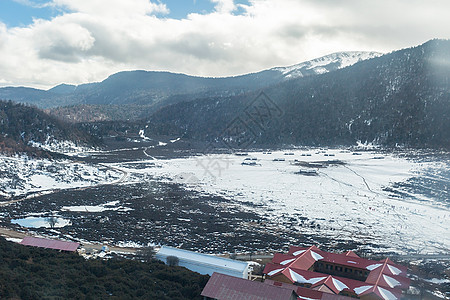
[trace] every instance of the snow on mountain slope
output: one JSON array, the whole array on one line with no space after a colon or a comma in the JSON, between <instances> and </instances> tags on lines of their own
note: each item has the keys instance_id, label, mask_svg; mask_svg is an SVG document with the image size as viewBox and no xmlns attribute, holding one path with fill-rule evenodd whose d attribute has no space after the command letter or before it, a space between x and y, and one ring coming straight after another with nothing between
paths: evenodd
<instances>
[{"instance_id":1,"label":"snow on mountain slope","mask_svg":"<svg viewBox=\"0 0 450 300\"><path fill-rule=\"evenodd\" d=\"M281 72L285 77L287 79L297 78L306 76L326 73L332 71L350 66L358 62L369 59L377 57L382 55L382 53L374 52L348 51L350 52L339 52L328 55L305 62L290 66L286 67L279 67L271 69L272 70Z\"/></svg>"},{"instance_id":2,"label":"snow on mountain slope","mask_svg":"<svg viewBox=\"0 0 450 300\"><path fill-rule=\"evenodd\" d=\"M117 182L124 174L109 167L92 165L68 160L54 160L30 158L25 155L12 157L0 155L0 201L7 200L12 197L22 196L30 193L43 192L58 189L64 189L86 187Z\"/></svg>"}]
</instances>

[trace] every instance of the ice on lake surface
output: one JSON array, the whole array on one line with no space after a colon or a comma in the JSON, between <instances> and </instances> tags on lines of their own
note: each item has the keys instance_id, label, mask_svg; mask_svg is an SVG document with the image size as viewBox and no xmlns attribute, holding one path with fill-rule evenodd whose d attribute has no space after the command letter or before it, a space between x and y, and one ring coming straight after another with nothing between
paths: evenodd
<instances>
[{"instance_id":1,"label":"ice on lake surface","mask_svg":"<svg viewBox=\"0 0 450 300\"><path fill-rule=\"evenodd\" d=\"M63 218L57 217L25 217L27 218L17 219L13 219L12 218L11 223L20 225L20 226L28 228L59 228L67 226L71 224L71 222L70 221Z\"/></svg>"},{"instance_id":2,"label":"ice on lake surface","mask_svg":"<svg viewBox=\"0 0 450 300\"><path fill-rule=\"evenodd\" d=\"M441 252L450 250L450 214L448 198L449 170L448 160L423 160L367 151L357 153L339 149L310 149L290 151L294 155L285 156L286 151L260 152L251 152L251 156L256 159L257 165L243 165L244 158L233 154L221 155L217 154L204 156L157 161L157 167L133 169L133 164L114 164L128 172L151 174L161 179L185 184L187 188L207 194L219 195L232 200L248 209L270 218L282 226L291 226L302 232L351 240L357 240L366 244L373 243L395 251L414 251ZM298 171L306 167L317 172L317 176L304 176ZM303 223L305 218L314 224Z\"/></svg>"}]
</instances>

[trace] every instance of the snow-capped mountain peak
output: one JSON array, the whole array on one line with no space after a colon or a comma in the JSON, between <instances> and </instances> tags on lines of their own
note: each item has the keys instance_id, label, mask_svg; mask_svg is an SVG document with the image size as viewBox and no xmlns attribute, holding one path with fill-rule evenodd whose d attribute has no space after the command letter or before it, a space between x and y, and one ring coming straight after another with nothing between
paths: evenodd
<instances>
[{"instance_id":1,"label":"snow-capped mountain peak","mask_svg":"<svg viewBox=\"0 0 450 300\"><path fill-rule=\"evenodd\" d=\"M382 55L382 53L374 52L352 51L346 52L339 52L328 55L305 62L286 67L277 67L270 70L272 70L281 72L285 77L287 79L297 78L306 76L326 73L332 71L350 66L358 62L380 56Z\"/></svg>"}]
</instances>

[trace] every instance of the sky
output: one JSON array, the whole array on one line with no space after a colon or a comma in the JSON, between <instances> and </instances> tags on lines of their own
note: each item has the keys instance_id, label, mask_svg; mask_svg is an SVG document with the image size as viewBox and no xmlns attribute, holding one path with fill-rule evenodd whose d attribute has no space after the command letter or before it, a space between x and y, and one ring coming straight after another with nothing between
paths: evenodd
<instances>
[{"instance_id":1,"label":"sky","mask_svg":"<svg viewBox=\"0 0 450 300\"><path fill-rule=\"evenodd\" d=\"M103 80L111 74L126 70L148 70L167 71L202 76L229 76L254 72L273 67L291 65L339 51L368 51L387 52L421 44L433 38L450 38L450 1L442 0L261 0L0 0L0 86L24 86L47 89L61 83L78 84Z\"/></svg>"}]
</instances>

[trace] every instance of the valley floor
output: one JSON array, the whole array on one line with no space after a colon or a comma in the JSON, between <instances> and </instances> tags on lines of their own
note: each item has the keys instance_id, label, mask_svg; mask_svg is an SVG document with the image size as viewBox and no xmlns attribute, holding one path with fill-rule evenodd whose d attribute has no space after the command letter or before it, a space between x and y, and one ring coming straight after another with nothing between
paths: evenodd
<instances>
[{"instance_id":1,"label":"valley floor","mask_svg":"<svg viewBox=\"0 0 450 300\"><path fill-rule=\"evenodd\" d=\"M361 151L342 149L294 149L279 151L253 151L235 154L202 154L195 151L172 147L178 140L174 139L149 145L85 153L66 161L35 160L24 157L0 157L0 170L4 176L0 181L0 225L17 231L88 243L92 242L122 247L141 247L149 245L170 245L207 253L246 253L283 251L290 245L316 245L326 250L356 250L360 253L418 255L448 254L450 247L450 209L449 196L450 176L449 153L439 153Z\"/></svg>"}]
</instances>

